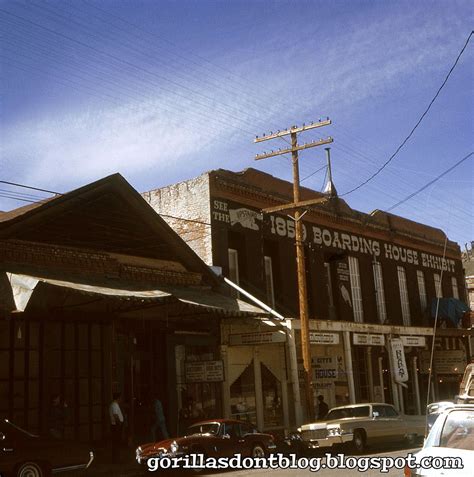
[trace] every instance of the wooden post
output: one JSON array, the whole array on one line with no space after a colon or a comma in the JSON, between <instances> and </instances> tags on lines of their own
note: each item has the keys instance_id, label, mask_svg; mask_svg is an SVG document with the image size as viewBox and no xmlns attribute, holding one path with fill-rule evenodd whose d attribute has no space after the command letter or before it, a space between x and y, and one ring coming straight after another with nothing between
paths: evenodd
<instances>
[{"instance_id":1,"label":"wooden post","mask_svg":"<svg viewBox=\"0 0 474 477\"><path fill-rule=\"evenodd\" d=\"M309 200L302 203L300 199L300 183L299 174L298 151L322 145L331 143L333 138L328 138L302 145L297 145L297 133L331 124L331 120L327 120L300 127L294 126L289 129L255 139L256 143L278 138L289 135L291 139L291 147L287 149L256 155L255 159L259 160L284 154L291 153L292 157L293 181L293 203L271 208L271 212L294 209L295 232L298 292L301 333L301 342L304 372L305 391L307 414L308 420L313 421L315 415L312 382L312 374L309 332L309 319L307 293L306 274L302 219L301 208L309 206L326 201L326 197ZM263 211L269 212L270 208ZM294 386L299 384L294 382Z\"/></svg>"},{"instance_id":2,"label":"wooden post","mask_svg":"<svg viewBox=\"0 0 474 477\"><path fill-rule=\"evenodd\" d=\"M305 256L301 215L300 211L297 209L294 216L295 224L296 253L297 267L297 276L301 333L301 344L303 359L307 416L310 421L313 421L315 416L314 409L314 401L312 383L312 371L309 332L309 324ZM300 192L299 169L296 133L291 133L292 153L293 183L293 195L294 203L300 202Z\"/></svg>"}]
</instances>

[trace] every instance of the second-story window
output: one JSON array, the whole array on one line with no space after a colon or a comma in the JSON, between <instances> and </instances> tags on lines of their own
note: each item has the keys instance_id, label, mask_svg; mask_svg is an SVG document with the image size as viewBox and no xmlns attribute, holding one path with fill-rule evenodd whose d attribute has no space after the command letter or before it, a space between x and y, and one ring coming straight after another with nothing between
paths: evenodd
<instances>
[{"instance_id":1,"label":"second-story window","mask_svg":"<svg viewBox=\"0 0 474 477\"><path fill-rule=\"evenodd\" d=\"M265 280L266 288L267 304L273 308L275 308L274 285L273 281L273 277L272 258L269 256L264 256L264 264Z\"/></svg>"},{"instance_id":2,"label":"second-story window","mask_svg":"<svg viewBox=\"0 0 474 477\"><path fill-rule=\"evenodd\" d=\"M334 307L334 297L333 293L332 284L331 267L329 262L325 262L324 264L325 270L326 286L328 298L329 307L332 308Z\"/></svg>"},{"instance_id":3,"label":"second-story window","mask_svg":"<svg viewBox=\"0 0 474 477\"><path fill-rule=\"evenodd\" d=\"M382 266L380 262L373 261L373 269L375 289L377 309L377 312L379 320L382 324L386 321L387 317L385 297L384 291L382 270Z\"/></svg>"},{"instance_id":4,"label":"second-story window","mask_svg":"<svg viewBox=\"0 0 474 477\"><path fill-rule=\"evenodd\" d=\"M403 322L404 326L410 326L411 320L410 310L408 293L406 275L405 269L401 266L397 266L400 293L400 297L402 313Z\"/></svg>"},{"instance_id":5,"label":"second-story window","mask_svg":"<svg viewBox=\"0 0 474 477\"><path fill-rule=\"evenodd\" d=\"M436 298L441 298L443 297L442 290L441 282L441 278L440 274L435 273L434 276L434 281Z\"/></svg>"},{"instance_id":6,"label":"second-story window","mask_svg":"<svg viewBox=\"0 0 474 477\"><path fill-rule=\"evenodd\" d=\"M457 281L456 277L453 276L451 279L452 286L452 290L453 298L458 299L459 299L459 293Z\"/></svg>"},{"instance_id":7,"label":"second-story window","mask_svg":"<svg viewBox=\"0 0 474 477\"><path fill-rule=\"evenodd\" d=\"M423 271L419 270L417 270L417 278L419 294L420 304L422 312L425 312L427 309L427 296L426 291L425 280Z\"/></svg>"},{"instance_id":8,"label":"second-story window","mask_svg":"<svg viewBox=\"0 0 474 477\"><path fill-rule=\"evenodd\" d=\"M354 322L363 322L364 319L363 308L359 267L359 263L356 257L349 256L348 259L350 277L351 289L352 301L354 317Z\"/></svg>"},{"instance_id":9,"label":"second-story window","mask_svg":"<svg viewBox=\"0 0 474 477\"><path fill-rule=\"evenodd\" d=\"M239 272L238 255L238 251L234 249L229 248L228 251L229 274L229 279L236 284L239 284ZM232 296L238 297L238 292L234 291Z\"/></svg>"}]
</instances>

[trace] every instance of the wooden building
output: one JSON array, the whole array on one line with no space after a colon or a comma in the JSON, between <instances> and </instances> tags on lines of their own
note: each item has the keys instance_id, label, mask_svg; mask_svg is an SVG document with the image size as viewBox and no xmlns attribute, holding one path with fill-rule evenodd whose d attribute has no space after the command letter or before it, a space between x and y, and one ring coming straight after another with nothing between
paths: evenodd
<instances>
[{"instance_id":1,"label":"wooden building","mask_svg":"<svg viewBox=\"0 0 474 477\"><path fill-rule=\"evenodd\" d=\"M47 432L50 400L53 395L60 394L68 404L65 438L96 440L103 438L109 427L108 408L113 391L122 391L130 434L150 439L151 407L149 403L154 390L161 396L171 435L175 435L179 424L179 410L186 398L192 397L201 416L222 417L222 383L224 377L220 349L220 321L237 317L242 320L262 316L261 310L221 293L222 282L121 176L116 174L66 194L0 214L0 414L33 431Z\"/></svg>"}]
</instances>

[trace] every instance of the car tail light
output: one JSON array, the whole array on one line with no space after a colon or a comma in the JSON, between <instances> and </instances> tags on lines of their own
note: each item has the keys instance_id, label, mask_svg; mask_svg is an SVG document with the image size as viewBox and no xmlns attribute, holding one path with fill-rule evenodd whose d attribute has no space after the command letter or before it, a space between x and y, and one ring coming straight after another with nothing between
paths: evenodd
<instances>
[{"instance_id":1,"label":"car tail light","mask_svg":"<svg viewBox=\"0 0 474 477\"><path fill-rule=\"evenodd\" d=\"M412 477L412 469L406 465L404 468L404 477Z\"/></svg>"}]
</instances>

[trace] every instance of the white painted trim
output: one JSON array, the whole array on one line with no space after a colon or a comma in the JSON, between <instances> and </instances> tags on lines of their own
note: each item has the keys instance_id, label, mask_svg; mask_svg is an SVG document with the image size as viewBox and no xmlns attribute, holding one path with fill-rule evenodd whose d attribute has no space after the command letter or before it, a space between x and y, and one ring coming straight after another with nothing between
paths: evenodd
<instances>
[{"instance_id":1,"label":"white painted trim","mask_svg":"<svg viewBox=\"0 0 474 477\"><path fill-rule=\"evenodd\" d=\"M343 321L330 321L316 320L312 319L309 324L310 330L315 331L330 331L334 332L339 331L345 331L363 333L379 333L386 334L409 335L420 335L433 336L433 329L426 327L410 327L394 325L387 325L349 322ZM292 328L300 330L300 324L299 320L292 320Z\"/></svg>"},{"instance_id":2,"label":"white painted trim","mask_svg":"<svg viewBox=\"0 0 474 477\"><path fill-rule=\"evenodd\" d=\"M353 365L352 367L353 362L351 350L351 343L350 334L348 331L344 331L343 337L344 339L344 343L345 361L349 392L349 397L351 405L356 403L355 389L353 370Z\"/></svg>"}]
</instances>

